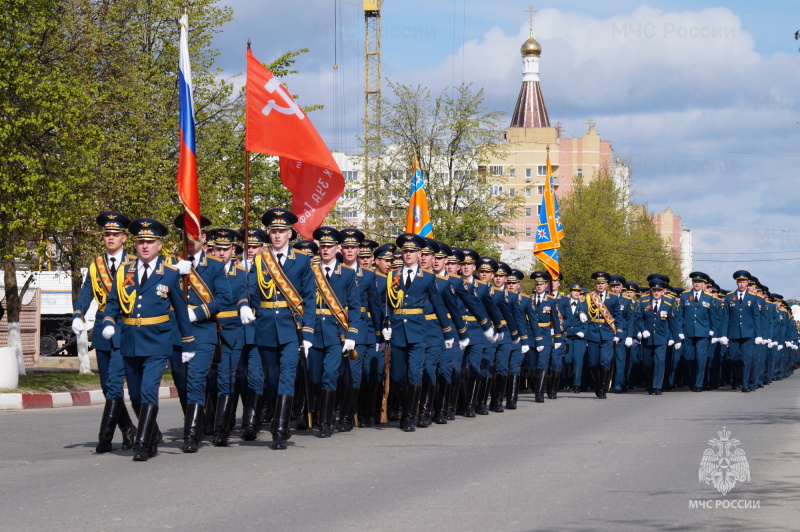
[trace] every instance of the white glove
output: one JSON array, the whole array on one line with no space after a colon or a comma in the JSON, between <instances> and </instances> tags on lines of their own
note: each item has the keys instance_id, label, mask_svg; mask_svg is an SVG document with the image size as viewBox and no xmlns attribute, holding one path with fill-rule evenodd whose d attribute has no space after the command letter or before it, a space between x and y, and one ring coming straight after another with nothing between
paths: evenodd
<instances>
[{"instance_id":1,"label":"white glove","mask_svg":"<svg viewBox=\"0 0 800 532\"><path fill-rule=\"evenodd\" d=\"M729 339L726 337L721 337L719 340L719 341L723 346L727 346L729 343Z\"/></svg>"},{"instance_id":2,"label":"white glove","mask_svg":"<svg viewBox=\"0 0 800 532\"><path fill-rule=\"evenodd\" d=\"M385 347L385 343L381 342L382 343L376 343L375 346L375 351L379 353L384 351Z\"/></svg>"},{"instance_id":3,"label":"white glove","mask_svg":"<svg viewBox=\"0 0 800 532\"><path fill-rule=\"evenodd\" d=\"M764 342L763 341L762 337L756 337L755 340L755 345L760 345Z\"/></svg>"},{"instance_id":4,"label":"white glove","mask_svg":"<svg viewBox=\"0 0 800 532\"><path fill-rule=\"evenodd\" d=\"M74 318L72 324L72 329L76 336L78 336L86 330L85 322L80 318Z\"/></svg>"},{"instance_id":5,"label":"white glove","mask_svg":"<svg viewBox=\"0 0 800 532\"><path fill-rule=\"evenodd\" d=\"M644 330L641 334L643 339L644 338L649 338L651 335L652 334L648 331L650 330Z\"/></svg>"},{"instance_id":6,"label":"white glove","mask_svg":"<svg viewBox=\"0 0 800 532\"><path fill-rule=\"evenodd\" d=\"M785 344L786 347L792 347L792 345L793 345L791 341L786 341Z\"/></svg>"},{"instance_id":7,"label":"white glove","mask_svg":"<svg viewBox=\"0 0 800 532\"><path fill-rule=\"evenodd\" d=\"M576 333L576 336L580 338L584 338L584 336L585 336L583 332L580 332Z\"/></svg>"},{"instance_id":8,"label":"white glove","mask_svg":"<svg viewBox=\"0 0 800 532\"><path fill-rule=\"evenodd\" d=\"M640 340L636 339L632 340L632 346L637 346L641 344Z\"/></svg>"},{"instance_id":9,"label":"white glove","mask_svg":"<svg viewBox=\"0 0 800 532\"><path fill-rule=\"evenodd\" d=\"M554 349L559 349L561 346L561 342L556 342L554 345Z\"/></svg>"},{"instance_id":10,"label":"white glove","mask_svg":"<svg viewBox=\"0 0 800 532\"><path fill-rule=\"evenodd\" d=\"M517 337L516 339L512 341L512 344L516 345L517 344L520 342L520 337Z\"/></svg>"},{"instance_id":11,"label":"white glove","mask_svg":"<svg viewBox=\"0 0 800 532\"><path fill-rule=\"evenodd\" d=\"M187 308L189 320L193 323L197 321L197 317L193 309L189 308L188 310Z\"/></svg>"},{"instance_id":12,"label":"white glove","mask_svg":"<svg viewBox=\"0 0 800 532\"><path fill-rule=\"evenodd\" d=\"M522 354L526 354L530 349L530 346L526 344L523 344L521 348L521 350Z\"/></svg>"},{"instance_id":13,"label":"white glove","mask_svg":"<svg viewBox=\"0 0 800 532\"><path fill-rule=\"evenodd\" d=\"M483 331L483 333L487 340L493 343L495 342L494 337L494 332L492 328Z\"/></svg>"},{"instance_id":14,"label":"white glove","mask_svg":"<svg viewBox=\"0 0 800 532\"><path fill-rule=\"evenodd\" d=\"M304 340L303 342L303 346L304 354L306 358L309 356L310 350L312 347L312 342Z\"/></svg>"},{"instance_id":15,"label":"white glove","mask_svg":"<svg viewBox=\"0 0 800 532\"><path fill-rule=\"evenodd\" d=\"M679 335L678 335L680 340L684 340L685 338L684 334L683 333L679 333Z\"/></svg>"},{"instance_id":16,"label":"white glove","mask_svg":"<svg viewBox=\"0 0 800 532\"><path fill-rule=\"evenodd\" d=\"M542 352L544 350L544 346L538 346L537 348L536 346L536 351L538 352Z\"/></svg>"},{"instance_id":17,"label":"white glove","mask_svg":"<svg viewBox=\"0 0 800 532\"><path fill-rule=\"evenodd\" d=\"M783 345L778 344L777 346L777 350L779 351L783 349Z\"/></svg>"},{"instance_id":18,"label":"white glove","mask_svg":"<svg viewBox=\"0 0 800 532\"><path fill-rule=\"evenodd\" d=\"M355 341L351 339L345 339L343 343L342 352L344 353L348 353L354 349L355 347Z\"/></svg>"},{"instance_id":19,"label":"white glove","mask_svg":"<svg viewBox=\"0 0 800 532\"><path fill-rule=\"evenodd\" d=\"M642 333L643 332L638 332L637 335L637 339L641 340L643 336Z\"/></svg>"},{"instance_id":20,"label":"white glove","mask_svg":"<svg viewBox=\"0 0 800 532\"><path fill-rule=\"evenodd\" d=\"M448 339L445 339L444 343L445 347L445 349L450 349L453 347L454 343L454 339L452 338Z\"/></svg>"},{"instance_id":21,"label":"white glove","mask_svg":"<svg viewBox=\"0 0 800 532\"><path fill-rule=\"evenodd\" d=\"M181 260L175 265L181 275L186 275L190 273L192 268L192 264L191 261L185 260Z\"/></svg>"},{"instance_id":22,"label":"white glove","mask_svg":"<svg viewBox=\"0 0 800 532\"><path fill-rule=\"evenodd\" d=\"M627 337L625 340L625 344L624 342L625 347L631 347L633 343L633 339L631 337Z\"/></svg>"},{"instance_id":23,"label":"white glove","mask_svg":"<svg viewBox=\"0 0 800 532\"><path fill-rule=\"evenodd\" d=\"M181 358L183 363L188 363L195 356L195 352L183 352Z\"/></svg>"},{"instance_id":24,"label":"white glove","mask_svg":"<svg viewBox=\"0 0 800 532\"><path fill-rule=\"evenodd\" d=\"M491 338L491 343L496 343L499 339L499 334L497 333L493 333L492 340Z\"/></svg>"},{"instance_id":25,"label":"white glove","mask_svg":"<svg viewBox=\"0 0 800 532\"><path fill-rule=\"evenodd\" d=\"M620 338L615 336L613 339L615 345L619 343L620 339Z\"/></svg>"},{"instance_id":26,"label":"white glove","mask_svg":"<svg viewBox=\"0 0 800 532\"><path fill-rule=\"evenodd\" d=\"M587 316L584 312L580 312L579 314L579 318L582 323L584 323L588 321L588 317Z\"/></svg>"},{"instance_id":27,"label":"white glove","mask_svg":"<svg viewBox=\"0 0 800 532\"><path fill-rule=\"evenodd\" d=\"M717 338L712 338L711 341L712 344L718 343L719 341L719 339Z\"/></svg>"},{"instance_id":28,"label":"white glove","mask_svg":"<svg viewBox=\"0 0 800 532\"><path fill-rule=\"evenodd\" d=\"M502 341L504 338L504 332L500 331L497 336L497 341Z\"/></svg>"},{"instance_id":29,"label":"white glove","mask_svg":"<svg viewBox=\"0 0 800 532\"><path fill-rule=\"evenodd\" d=\"M115 327L110 325L106 325L103 329L101 335L102 333L103 338L107 339L107 340L112 338L114 336L115 332Z\"/></svg>"},{"instance_id":30,"label":"white glove","mask_svg":"<svg viewBox=\"0 0 800 532\"><path fill-rule=\"evenodd\" d=\"M674 340L670 339L669 341L668 339L668 346L673 346L675 344Z\"/></svg>"},{"instance_id":31,"label":"white glove","mask_svg":"<svg viewBox=\"0 0 800 532\"><path fill-rule=\"evenodd\" d=\"M240 319L243 324L247 324L252 323L256 319L252 309L246 305L240 308L239 313Z\"/></svg>"},{"instance_id":32,"label":"white glove","mask_svg":"<svg viewBox=\"0 0 800 532\"><path fill-rule=\"evenodd\" d=\"M709 336L712 337L714 336L714 331L712 330L709 331Z\"/></svg>"},{"instance_id":33,"label":"white glove","mask_svg":"<svg viewBox=\"0 0 800 532\"><path fill-rule=\"evenodd\" d=\"M679 342L674 344L674 349L679 350L681 347L681 342Z\"/></svg>"},{"instance_id":34,"label":"white glove","mask_svg":"<svg viewBox=\"0 0 800 532\"><path fill-rule=\"evenodd\" d=\"M463 351L469 344L470 343L470 339L468 338L463 339L459 340L458 345L459 343L459 349Z\"/></svg>"},{"instance_id":35,"label":"white glove","mask_svg":"<svg viewBox=\"0 0 800 532\"><path fill-rule=\"evenodd\" d=\"M390 328L385 328L381 330L385 341L387 341L387 342L391 340L392 333L392 329Z\"/></svg>"}]
</instances>

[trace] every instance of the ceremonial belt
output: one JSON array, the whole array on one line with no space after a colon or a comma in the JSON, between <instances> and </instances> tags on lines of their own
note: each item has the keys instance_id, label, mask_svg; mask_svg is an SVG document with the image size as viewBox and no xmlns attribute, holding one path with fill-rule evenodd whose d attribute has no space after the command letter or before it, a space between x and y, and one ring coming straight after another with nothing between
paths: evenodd
<instances>
[{"instance_id":1,"label":"ceremonial belt","mask_svg":"<svg viewBox=\"0 0 800 532\"><path fill-rule=\"evenodd\" d=\"M142 325L151 325L158 324L166 322L170 320L170 316L166 314L160 316L144 318L140 318L124 317L122 319L123 324L129 325L133 325L138 327Z\"/></svg>"},{"instance_id":2,"label":"ceremonial belt","mask_svg":"<svg viewBox=\"0 0 800 532\"><path fill-rule=\"evenodd\" d=\"M297 291L293 286L280 265L272 254L271 250L267 249L260 254L261 261L256 261L256 268L259 287L265 299L272 299L271 293L276 285L277 287L294 312L302 316L303 312L303 303L302 299ZM263 270L261 266L262 262L266 265L267 271L271 277L271 282L263 280Z\"/></svg>"},{"instance_id":3,"label":"ceremonial belt","mask_svg":"<svg viewBox=\"0 0 800 532\"><path fill-rule=\"evenodd\" d=\"M263 308L273 309L276 308L287 308L289 304L287 301L278 301L274 302L266 301L260 301L260 307Z\"/></svg>"},{"instance_id":4,"label":"ceremonial belt","mask_svg":"<svg viewBox=\"0 0 800 532\"><path fill-rule=\"evenodd\" d=\"M362 306L360 310L362 313L366 313L367 312L367 308Z\"/></svg>"},{"instance_id":5,"label":"ceremonial belt","mask_svg":"<svg viewBox=\"0 0 800 532\"><path fill-rule=\"evenodd\" d=\"M394 309L392 314L407 315L424 314L423 308L402 308L400 309Z\"/></svg>"},{"instance_id":6,"label":"ceremonial belt","mask_svg":"<svg viewBox=\"0 0 800 532\"><path fill-rule=\"evenodd\" d=\"M501 320L500 324L503 325L507 325L507 324L506 320Z\"/></svg>"},{"instance_id":7,"label":"ceremonial belt","mask_svg":"<svg viewBox=\"0 0 800 532\"><path fill-rule=\"evenodd\" d=\"M477 318L473 316L467 315L462 316L462 317L465 322L477 322Z\"/></svg>"},{"instance_id":8,"label":"ceremonial belt","mask_svg":"<svg viewBox=\"0 0 800 532\"><path fill-rule=\"evenodd\" d=\"M108 295L112 287L112 279L107 267L104 255L96 258L89 268L89 275L94 298L98 303L98 310L104 311Z\"/></svg>"},{"instance_id":9,"label":"ceremonial belt","mask_svg":"<svg viewBox=\"0 0 800 532\"><path fill-rule=\"evenodd\" d=\"M429 321L431 320L435 320L437 319L437 315L435 313L433 314L427 314L425 315L425 319Z\"/></svg>"},{"instance_id":10,"label":"ceremonial belt","mask_svg":"<svg viewBox=\"0 0 800 532\"><path fill-rule=\"evenodd\" d=\"M545 322L543 323L538 323L538 326L543 327L549 327L551 326L551 322Z\"/></svg>"},{"instance_id":11,"label":"ceremonial belt","mask_svg":"<svg viewBox=\"0 0 800 532\"><path fill-rule=\"evenodd\" d=\"M322 271L319 262L311 262L311 268L315 278L317 286L317 292L321 295L324 302L330 310L331 315L335 317L344 330L348 332L348 315L347 310L339 301L330 285L329 280ZM317 309L319 315L319 310L325 309Z\"/></svg>"},{"instance_id":12,"label":"ceremonial belt","mask_svg":"<svg viewBox=\"0 0 800 532\"><path fill-rule=\"evenodd\" d=\"M598 323L606 323L605 319L601 319L599 318L597 319L591 318L590 321Z\"/></svg>"},{"instance_id":13,"label":"ceremonial belt","mask_svg":"<svg viewBox=\"0 0 800 532\"><path fill-rule=\"evenodd\" d=\"M331 310L327 309L323 309L317 308L316 310L316 314L319 315L333 315L333 313Z\"/></svg>"},{"instance_id":14,"label":"ceremonial belt","mask_svg":"<svg viewBox=\"0 0 800 532\"><path fill-rule=\"evenodd\" d=\"M239 313L238 314L238 310L230 310L228 311L222 311L216 314L215 318L219 319L220 318L228 318L237 317Z\"/></svg>"},{"instance_id":15,"label":"ceremonial belt","mask_svg":"<svg viewBox=\"0 0 800 532\"><path fill-rule=\"evenodd\" d=\"M208 287L193 267L188 275L189 285L204 303L210 303L213 299L213 295Z\"/></svg>"},{"instance_id":16,"label":"ceremonial belt","mask_svg":"<svg viewBox=\"0 0 800 532\"><path fill-rule=\"evenodd\" d=\"M589 312L592 321L600 323L604 321L607 323L614 333L616 333L616 328L614 324L614 319L597 292L593 292L585 297L586 299ZM602 321L596 318L598 313L604 317ZM596 317L592 317L591 317L592 313Z\"/></svg>"}]
</instances>

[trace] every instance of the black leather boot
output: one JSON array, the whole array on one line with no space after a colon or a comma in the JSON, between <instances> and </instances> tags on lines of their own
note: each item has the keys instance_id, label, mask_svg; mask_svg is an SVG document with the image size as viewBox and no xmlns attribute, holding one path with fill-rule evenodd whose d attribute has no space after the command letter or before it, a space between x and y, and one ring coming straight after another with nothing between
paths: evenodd
<instances>
[{"instance_id":1,"label":"black leather boot","mask_svg":"<svg viewBox=\"0 0 800 532\"><path fill-rule=\"evenodd\" d=\"M111 400L107 399L105 403L104 410L101 419L101 424L98 439L98 443L94 452L101 453L111 452L112 448L112 442L119 415L119 409L121 401L117 400Z\"/></svg>"},{"instance_id":2,"label":"black leather boot","mask_svg":"<svg viewBox=\"0 0 800 532\"><path fill-rule=\"evenodd\" d=\"M447 424L449 407L449 403L451 395L451 383L446 383L440 386L439 394L435 396L433 407L434 413L433 422L437 424Z\"/></svg>"},{"instance_id":3,"label":"black leather boot","mask_svg":"<svg viewBox=\"0 0 800 532\"><path fill-rule=\"evenodd\" d=\"M348 386L345 392L344 401L342 408L340 431L345 432L352 431L355 425L355 419L356 405L358 404L359 388L355 388Z\"/></svg>"},{"instance_id":4,"label":"black leather boot","mask_svg":"<svg viewBox=\"0 0 800 532\"><path fill-rule=\"evenodd\" d=\"M242 418L242 439L245 441L253 441L256 439L258 430L257 425L258 408L261 404L261 394L257 394L251 391L249 391L246 398L245 406Z\"/></svg>"},{"instance_id":5,"label":"black leather boot","mask_svg":"<svg viewBox=\"0 0 800 532\"><path fill-rule=\"evenodd\" d=\"M272 436L273 440L272 447L275 450L282 450L287 448L287 442L291 436L289 422L292 416L292 401L293 397L289 395L278 395L276 399L275 410L272 425Z\"/></svg>"},{"instance_id":6,"label":"black leather boot","mask_svg":"<svg viewBox=\"0 0 800 532\"><path fill-rule=\"evenodd\" d=\"M126 450L132 449L136 434L136 426L134 425L123 400L119 400L120 405L117 425L122 435L123 441L122 445L119 449Z\"/></svg>"},{"instance_id":7,"label":"black leather boot","mask_svg":"<svg viewBox=\"0 0 800 532\"><path fill-rule=\"evenodd\" d=\"M416 428L416 424L417 410L421 395L421 386L406 385L406 398L404 409L405 425L402 429L406 432L414 432Z\"/></svg>"},{"instance_id":8,"label":"black leather boot","mask_svg":"<svg viewBox=\"0 0 800 532\"><path fill-rule=\"evenodd\" d=\"M183 453L195 453L198 451L199 441L202 439L204 419L204 406L196 403L187 404L187 409L184 426L184 434L183 438L184 442L182 449Z\"/></svg>"},{"instance_id":9,"label":"black leather boot","mask_svg":"<svg viewBox=\"0 0 800 532\"><path fill-rule=\"evenodd\" d=\"M450 396L448 399L447 420L455 420L456 416L456 406L459 399L459 396L464 394L464 381L462 380L456 383L452 383L450 386Z\"/></svg>"},{"instance_id":10,"label":"black leather boot","mask_svg":"<svg viewBox=\"0 0 800 532\"><path fill-rule=\"evenodd\" d=\"M396 388L390 388L390 393L387 402L388 406L387 417L388 421L397 421L400 419L400 415L398 413L401 403L401 398L399 393Z\"/></svg>"},{"instance_id":11,"label":"black leather boot","mask_svg":"<svg viewBox=\"0 0 800 532\"><path fill-rule=\"evenodd\" d=\"M534 380L533 378L534 385L535 403L544 403L544 383L546 375L545 371L540 369L536 369L534 373Z\"/></svg>"},{"instance_id":12,"label":"black leather boot","mask_svg":"<svg viewBox=\"0 0 800 532\"><path fill-rule=\"evenodd\" d=\"M319 438L327 438L332 436L334 431L335 404L336 400L336 389L323 389L321 392L321 402L319 428Z\"/></svg>"},{"instance_id":13,"label":"black leather boot","mask_svg":"<svg viewBox=\"0 0 800 532\"><path fill-rule=\"evenodd\" d=\"M590 373L594 382L595 389L595 393L598 398L601 398L602 394L601 392L602 386L602 382L599 367L593 365L590 369Z\"/></svg>"},{"instance_id":14,"label":"black leather boot","mask_svg":"<svg viewBox=\"0 0 800 532\"><path fill-rule=\"evenodd\" d=\"M600 394L597 396L602 399L606 399L608 395L606 395L609 382L609 369L602 369L599 371L600 375Z\"/></svg>"},{"instance_id":15,"label":"black leather boot","mask_svg":"<svg viewBox=\"0 0 800 532\"><path fill-rule=\"evenodd\" d=\"M476 417L475 403L477 402L478 395L479 379L472 377L467 381L467 384L465 398L465 410L464 417L471 418Z\"/></svg>"},{"instance_id":16,"label":"black leather boot","mask_svg":"<svg viewBox=\"0 0 800 532\"><path fill-rule=\"evenodd\" d=\"M557 392L560 380L561 372L557 372L553 371L551 375L548 383L548 387L547 394L549 399L557 399Z\"/></svg>"},{"instance_id":17,"label":"black leather boot","mask_svg":"<svg viewBox=\"0 0 800 532\"><path fill-rule=\"evenodd\" d=\"M421 401L419 411L419 417L417 425L421 428L426 428L430 426L432 421L432 417L431 413L433 408L433 401L436 389L435 385L427 384L423 384L421 394Z\"/></svg>"},{"instance_id":18,"label":"black leather boot","mask_svg":"<svg viewBox=\"0 0 800 532\"><path fill-rule=\"evenodd\" d=\"M139 418L139 423L136 437L133 448L134 453L133 458L134 461L146 461L157 454L157 442L153 442L157 437L156 421L158 410L158 405L150 403L145 403L140 405Z\"/></svg>"},{"instance_id":19,"label":"black leather boot","mask_svg":"<svg viewBox=\"0 0 800 532\"><path fill-rule=\"evenodd\" d=\"M367 384L365 390L360 394L359 417L359 427L373 427L376 423L375 410L375 406L378 401L377 397L378 385L376 384Z\"/></svg>"},{"instance_id":20,"label":"black leather boot","mask_svg":"<svg viewBox=\"0 0 800 532\"><path fill-rule=\"evenodd\" d=\"M476 413L479 415L489 415L489 410L487 405L490 389L490 377L481 377L479 383L477 400L476 407Z\"/></svg>"},{"instance_id":21,"label":"black leather boot","mask_svg":"<svg viewBox=\"0 0 800 532\"><path fill-rule=\"evenodd\" d=\"M504 412L503 401L503 397L505 396L507 375L495 375L494 379L494 383L492 387L492 398L490 404L490 408L492 412L500 413Z\"/></svg>"},{"instance_id":22,"label":"black leather boot","mask_svg":"<svg viewBox=\"0 0 800 532\"><path fill-rule=\"evenodd\" d=\"M231 395L218 395L215 410L215 422L213 434L213 445L219 447L224 447L228 445L228 438L229 434L228 430L229 424L228 417L231 409L232 399Z\"/></svg>"},{"instance_id":23,"label":"black leather boot","mask_svg":"<svg viewBox=\"0 0 800 532\"><path fill-rule=\"evenodd\" d=\"M520 382L520 375L511 375L507 385L508 389L507 393L506 408L510 410L513 410L517 408L518 393Z\"/></svg>"}]
</instances>

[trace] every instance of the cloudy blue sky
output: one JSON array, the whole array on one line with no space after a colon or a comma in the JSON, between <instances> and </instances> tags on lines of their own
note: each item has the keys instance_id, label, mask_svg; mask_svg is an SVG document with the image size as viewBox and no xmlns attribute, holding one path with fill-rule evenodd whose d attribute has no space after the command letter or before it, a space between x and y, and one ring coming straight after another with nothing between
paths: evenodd
<instances>
[{"instance_id":1,"label":"cloudy blue sky","mask_svg":"<svg viewBox=\"0 0 800 532\"><path fill-rule=\"evenodd\" d=\"M603 140L610 140L615 153L631 162L635 202L646 203L652 212L670 207L694 233L694 268L706 271L724 287L733 288L732 271L748 268L773 290L789 297L800 298L800 226L798 212L800 205L800 42L792 38L800 26L800 2L779 0L762 3L739 1L673 1L645 3L625 0L608 3L577 0L535 5L534 34L542 46L541 83L552 123L561 122L570 136L583 134L587 118L593 119ZM355 153L363 108L363 16L361 0L313 0L297 1L228 0L235 18L215 40L226 76L244 71L246 39L251 37L254 54L265 63L290 50L310 48L295 65L302 72L286 80L303 105L321 103L327 107L311 117L331 149ZM429 86L435 94L463 81L485 89L490 106L511 115L521 83L520 45L528 36L528 1L430 0L384 0L382 15L382 67L385 80Z\"/></svg>"}]
</instances>

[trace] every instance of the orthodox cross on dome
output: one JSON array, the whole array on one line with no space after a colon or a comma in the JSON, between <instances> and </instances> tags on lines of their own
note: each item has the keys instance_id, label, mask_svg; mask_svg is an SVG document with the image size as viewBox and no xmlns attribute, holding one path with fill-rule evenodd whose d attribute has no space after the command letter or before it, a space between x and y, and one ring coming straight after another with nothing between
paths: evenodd
<instances>
[{"instance_id":1,"label":"orthodox cross on dome","mask_svg":"<svg viewBox=\"0 0 800 532\"><path fill-rule=\"evenodd\" d=\"M531 4L528 9L524 11L528 13L529 13L530 34L532 34L533 14L534 13L539 11L535 10Z\"/></svg>"}]
</instances>

